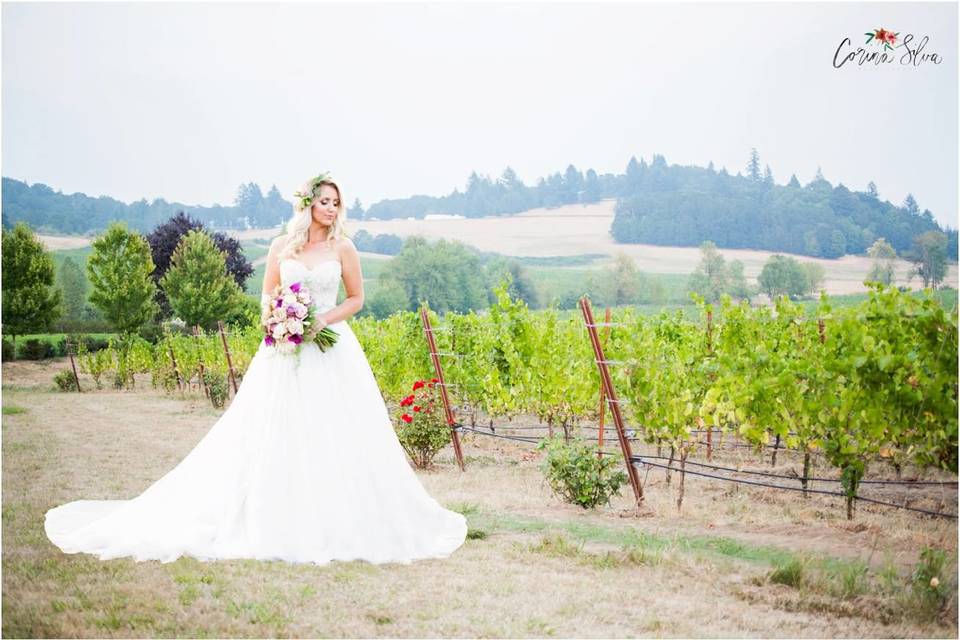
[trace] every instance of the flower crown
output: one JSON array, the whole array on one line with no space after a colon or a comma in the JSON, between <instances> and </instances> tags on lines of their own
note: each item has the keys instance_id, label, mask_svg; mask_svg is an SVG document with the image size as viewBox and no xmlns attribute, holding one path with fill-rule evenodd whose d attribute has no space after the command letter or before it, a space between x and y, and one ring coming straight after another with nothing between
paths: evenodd
<instances>
[{"instance_id":1,"label":"flower crown","mask_svg":"<svg viewBox=\"0 0 960 640\"><path fill-rule=\"evenodd\" d=\"M301 188L293 194L295 198L299 200L298 211L308 209L312 204L314 198L319 196L319 189L322 182L331 180L330 172L324 172L305 183Z\"/></svg>"}]
</instances>

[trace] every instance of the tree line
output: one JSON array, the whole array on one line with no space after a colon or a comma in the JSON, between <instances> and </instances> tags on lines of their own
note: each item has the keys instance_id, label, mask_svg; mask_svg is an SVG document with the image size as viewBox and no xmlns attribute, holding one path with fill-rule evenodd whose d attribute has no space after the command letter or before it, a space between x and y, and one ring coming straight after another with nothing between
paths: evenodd
<instances>
[{"instance_id":1,"label":"tree line","mask_svg":"<svg viewBox=\"0 0 960 640\"><path fill-rule=\"evenodd\" d=\"M114 330L126 334L158 334L158 323L176 316L190 326L212 327L217 320L240 324L255 324L259 310L256 298L242 294L253 269L237 240L214 230L180 212L144 235L116 222L95 240L84 269L71 258L63 259L57 284L52 258L26 224L20 222L10 231L3 229L3 332L14 337L54 329L71 331ZM387 242L400 251L386 264L361 313L381 318L418 308L424 301L439 313L482 310L494 302L496 287L505 286L510 296L532 308L573 308L584 293L598 306L661 305L667 301L662 281L640 271L631 257L618 253L608 265L571 279L562 293L547 297L530 268L518 259L480 252L462 242L443 240L432 242L416 235L401 243L395 236L363 236L360 242ZM714 242L701 244L701 261L690 277L686 289L711 304L725 296L745 301L762 292L772 299L785 295L795 300L818 292L825 276L823 266L775 253L764 266L754 286L747 283L742 262L725 260ZM919 276L925 287L938 287L947 273L944 234L929 232L920 236L914 244L910 277ZM867 251L874 261L865 280L889 285L895 280L896 253L890 243L878 238Z\"/></svg>"},{"instance_id":2,"label":"tree line","mask_svg":"<svg viewBox=\"0 0 960 640\"><path fill-rule=\"evenodd\" d=\"M584 172L571 164L563 171L539 178L534 186L527 186L509 165L497 179L471 172L464 190L457 188L443 197L418 195L407 198L382 200L365 209L358 199L348 209L349 219L421 218L431 214L455 214L471 217L520 213L532 208L591 203L616 197L617 203L610 233L617 242L696 247L709 240L721 248L748 248L829 258L863 253L879 238L884 238L901 256L912 250L915 237L933 231L945 233L947 257L957 260L957 229L942 229L928 209L921 209L911 193L899 207L880 197L876 184L870 181L865 191L852 191L842 184L832 185L818 168L816 177L803 187L794 174L784 186L776 183L769 164L762 169L759 154L753 148L744 173L729 174L725 168L669 165L662 154L653 154L651 163L631 157L622 174ZM145 231L181 210L213 228L274 227L288 219L292 206L273 185L265 196L258 185L250 183L240 185L232 206L199 207L146 199L127 205L106 196L94 199L82 194L64 195L39 182L33 185L3 177L3 227L22 219L37 229L55 232L80 233L102 230L110 220L125 220L132 229ZM391 253L399 251L394 241Z\"/></svg>"}]
</instances>

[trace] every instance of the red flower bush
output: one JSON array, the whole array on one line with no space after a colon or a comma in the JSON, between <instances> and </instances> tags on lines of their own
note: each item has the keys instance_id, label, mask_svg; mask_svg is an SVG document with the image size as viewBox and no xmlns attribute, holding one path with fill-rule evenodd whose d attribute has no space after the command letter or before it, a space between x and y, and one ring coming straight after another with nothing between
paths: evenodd
<instances>
[{"instance_id":1,"label":"red flower bush","mask_svg":"<svg viewBox=\"0 0 960 640\"><path fill-rule=\"evenodd\" d=\"M405 397L400 400L401 414L398 421L397 434L398 439L416 466L423 469L431 466L433 457L450 441L450 430L437 384L435 378L428 382L418 379L412 386L414 393Z\"/></svg>"}]
</instances>

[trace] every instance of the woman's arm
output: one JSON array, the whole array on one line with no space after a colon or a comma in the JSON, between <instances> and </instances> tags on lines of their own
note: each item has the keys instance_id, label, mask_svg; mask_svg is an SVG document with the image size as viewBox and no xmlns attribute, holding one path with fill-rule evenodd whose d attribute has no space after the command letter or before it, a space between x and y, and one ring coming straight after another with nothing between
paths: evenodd
<instances>
[{"instance_id":1,"label":"woman's arm","mask_svg":"<svg viewBox=\"0 0 960 640\"><path fill-rule=\"evenodd\" d=\"M277 257L283 242L286 236L279 236L272 241L268 253L266 261L266 266L262 288L262 294L271 294L276 286L280 284L280 274L279 263Z\"/></svg>"},{"instance_id":2,"label":"woman's arm","mask_svg":"<svg viewBox=\"0 0 960 640\"><path fill-rule=\"evenodd\" d=\"M344 238L338 245L338 252L342 267L342 275L346 297L342 303L319 316L321 327L341 321L351 317L362 309L364 301L363 282L359 255L351 240Z\"/></svg>"}]
</instances>

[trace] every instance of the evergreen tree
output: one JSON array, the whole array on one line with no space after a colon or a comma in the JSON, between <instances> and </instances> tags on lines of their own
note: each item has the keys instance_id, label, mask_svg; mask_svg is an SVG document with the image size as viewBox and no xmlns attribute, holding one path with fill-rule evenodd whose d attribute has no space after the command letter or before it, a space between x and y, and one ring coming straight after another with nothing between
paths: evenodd
<instances>
[{"instance_id":1,"label":"evergreen tree","mask_svg":"<svg viewBox=\"0 0 960 640\"><path fill-rule=\"evenodd\" d=\"M602 188L597 174L592 168L587 170L582 201L588 203L597 202L602 199Z\"/></svg>"},{"instance_id":2,"label":"evergreen tree","mask_svg":"<svg viewBox=\"0 0 960 640\"><path fill-rule=\"evenodd\" d=\"M273 221L266 206L266 202L258 185L252 182L247 184L243 184L239 187L234 203L239 215L247 220L248 224L255 227L269 226Z\"/></svg>"},{"instance_id":3,"label":"evergreen tree","mask_svg":"<svg viewBox=\"0 0 960 640\"><path fill-rule=\"evenodd\" d=\"M583 187L583 176L575 166L571 164L566 169L563 180L563 199L564 203L575 203L579 201L581 191Z\"/></svg>"},{"instance_id":4,"label":"evergreen tree","mask_svg":"<svg viewBox=\"0 0 960 640\"><path fill-rule=\"evenodd\" d=\"M87 261L87 271L92 290L89 299L118 332L129 335L134 333L147 323L152 321L158 310L158 306L154 301L156 286L151 277L154 267L149 245L142 235L129 231L124 223L114 223L92 243L93 251Z\"/></svg>"},{"instance_id":5,"label":"evergreen tree","mask_svg":"<svg viewBox=\"0 0 960 640\"><path fill-rule=\"evenodd\" d=\"M623 194L630 195L639 192L642 184L643 176L644 171L640 164L637 160L635 156L631 156L625 169Z\"/></svg>"},{"instance_id":6,"label":"evergreen tree","mask_svg":"<svg viewBox=\"0 0 960 640\"><path fill-rule=\"evenodd\" d=\"M63 301L65 314L69 319L76 320L82 317L86 305L87 291L87 281L80 266L71 257L67 257L62 262L59 273L60 285L63 292Z\"/></svg>"},{"instance_id":7,"label":"evergreen tree","mask_svg":"<svg viewBox=\"0 0 960 640\"><path fill-rule=\"evenodd\" d=\"M198 325L204 328L211 328L218 319L224 319L240 304L243 293L237 284L227 272L225 254L216 248L211 238L205 232L192 230L183 237L172 257L170 266L160 283L165 292L174 312L190 326Z\"/></svg>"},{"instance_id":8,"label":"evergreen tree","mask_svg":"<svg viewBox=\"0 0 960 640\"><path fill-rule=\"evenodd\" d=\"M774 183L774 178L770 166L766 164L764 174L763 181L766 186L772 186Z\"/></svg>"},{"instance_id":9,"label":"evergreen tree","mask_svg":"<svg viewBox=\"0 0 960 640\"><path fill-rule=\"evenodd\" d=\"M503 186L505 190L509 192L519 188L523 185L518 179L517 175L513 169L508 165L503 172L499 181L499 184Z\"/></svg>"},{"instance_id":10,"label":"evergreen tree","mask_svg":"<svg viewBox=\"0 0 960 640\"><path fill-rule=\"evenodd\" d=\"M265 204L268 219L267 221L268 225L278 225L283 224L290 215L292 211L291 204L284 200L276 185L272 185L266 197Z\"/></svg>"},{"instance_id":11,"label":"evergreen tree","mask_svg":"<svg viewBox=\"0 0 960 640\"><path fill-rule=\"evenodd\" d=\"M54 287L55 270L53 261L41 242L24 222L17 222L11 231L3 229L0 241L0 252L2 256L2 309L3 333L12 336L15 354L16 337L31 333L42 333L48 331L59 318L62 310L62 292Z\"/></svg>"},{"instance_id":12,"label":"evergreen tree","mask_svg":"<svg viewBox=\"0 0 960 640\"><path fill-rule=\"evenodd\" d=\"M801 186L801 185L795 174L792 174L790 180L788 184L789 187L798 188L802 187Z\"/></svg>"},{"instance_id":13,"label":"evergreen tree","mask_svg":"<svg viewBox=\"0 0 960 640\"><path fill-rule=\"evenodd\" d=\"M348 208L347 213L348 218L354 220L362 220L364 217L364 210L360 200L356 198L353 204Z\"/></svg>"},{"instance_id":14,"label":"evergreen tree","mask_svg":"<svg viewBox=\"0 0 960 640\"><path fill-rule=\"evenodd\" d=\"M919 214L919 207L914 197L911 193L908 193L906 197L902 206L909 214L914 215Z\"/></svg>"},{"instance_id":15,"label":"evergreen tree","mask_svg":"<svg viewBox=\"0 0 960 640\"><path fill-rule=\"evenodd\" d=\"M762 178L759 155L756 148L752 148L747 167L747 176L751 181L760 182Z\"/></svg>"},{"instance_id":16,"label":"evergreen tree","mask_svg":"<svg viewBox=\"0 0 960 640\"><path fill-rule=\"evenodd\" d=\"M867 194L874 198L878 198L878 192L877 185L872 181L870 181L867 186Z\"/></svg>"}]
</instances>

